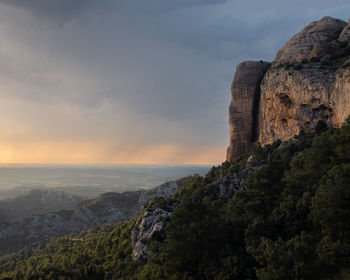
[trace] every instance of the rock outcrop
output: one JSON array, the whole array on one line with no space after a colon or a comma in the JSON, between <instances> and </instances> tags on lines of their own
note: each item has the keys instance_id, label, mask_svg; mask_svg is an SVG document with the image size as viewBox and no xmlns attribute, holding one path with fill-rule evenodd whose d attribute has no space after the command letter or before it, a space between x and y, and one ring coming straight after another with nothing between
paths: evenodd
<instances>
[{"instance_id":1,"label":"rock outcrop","mask_svg":"<svg viewBox=\"0 0 350 280\"><path fill-rule=\"evenodd\" d=\"M132 256L133 260L141 260L146 261L150 251L147 244L156 234L158 239L160 238L163 239L165 238L164 226L163 222L167 219L171 217L171 212L158 208L151 210L146 210L143 214L138 220L132 233L132 243L133 247Z\"/></svg>"},{"instance_id":2,"label":"rock outcrop","mask_svg":"<svg viewBox=\"0 0 350 280\"><path fill-rule=\"evenodd\" d=\"M278 52L276 58L276 64L280 65L288 63L292 64L298 62L308 61L313 58L317 58L332 53L337 45L338 45L336 41L338 39L339 35L347 25L344 21L330 17L323 17L323 18L306 26L303 30L289 40Z\"/></svg>"},{"instance_id":3,"label":"rock outcrop","mask_svg":"<svg viewBox=\"0 0 350 280\"><path fill-rule=\"evenodd\" d=\"M322 69L318 66L314 65L305 65L303 69L287 69L283 67L274 67L267 73L261 86L261 113L259 117L259 142L264 145L269 144L278 139L285 141L300 133L301 129L307 131L315 128L318 122L323 122L330 127L334 126L335 121L334 117L334 113L338 111L336 103L332 104L332 90L336 77L336 73L327 69ZM345 118L341 118L337 123L339 125Z\"/></svg>"},{"instance_id":4,"label":"rock outcrop","mask_svg":"<svg viewBox=\"0 0 350 280\"><path fill-rule=\"evenodd\" d=\"M243 153L247 152L252 148L252 143L256 140L257 136L258 107L260 95L260 84L270 64L262 61L258 62L252 61L246 61L238 65L236 71L231 88L232 100L229 111L230 135L230 145L227 151L227 159L230 160L235 159Z\"/></svg>"},{"instance_id":5,"label":"rock outcrop","mask_svg":"<svg viewBox=\"0 0 350 280\"><path fill-rule=\"evenodd\" d=\"M266 71L257 71L252 67L242 67L243 63L238 66L232 86L232 100L229 117L231 142L227 154L227 159L232 160L248 152L254 143L258 142L263 145L269 144L278 139L285 141L292 138L303 130L308 131L315 129L318 124L325 125L329 127L340 127L350 113L350 25L341 20L329 17L325 17L320 20L312 23L290 39L277 54L276 59ZM260 100L252 111L252 92L244 89L252 89L252 82L255 82L255 100ZM249 65L258 65L262 62L245 62ZM246 97L236 98L243 95L244 91ZM249 76L248 80L243 78Z\"/></svg>"},{"instance_id":6,"label":"rock outcrop","mask_svg":"<svg viewBox=\"0 0 350 280\"><path fill-rule=\"evenodd\" d=\"M349 43L350 41L350 20L349 18L348 24L343 30L340 35L339 37L339 41L342 42Z\"/></svg>"},{"instance_id":7,"label":"rock outcrop","mask_svg":"<svg viewBox=\"0 0 350 280\"><path fill-rule=\"evenodd\" d=\"M131 234L132 244L133 248L132 257L134 261L139 260L146 262L149 255L152 253L149 247L149 243L152 239L163 240L166 238L164 227L164 222L171 220L172 214L175 209L180 206L179 202L175 200L165 198L162 203L152 200L142 206L142 214L138 219ZM254 156L250 156L247 161L245 168L224 177L205 186L203 192L205 196L228 201L236 192L245 190L245 187L249 174L262 165L266 164L266 162L261 160L257 160Z\"/></svg>"}]
</instances>

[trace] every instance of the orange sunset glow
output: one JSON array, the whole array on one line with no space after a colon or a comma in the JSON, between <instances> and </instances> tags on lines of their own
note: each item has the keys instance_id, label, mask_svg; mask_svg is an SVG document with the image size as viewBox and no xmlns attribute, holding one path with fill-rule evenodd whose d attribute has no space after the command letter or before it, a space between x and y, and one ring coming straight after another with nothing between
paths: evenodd
<instances>
[{"instance_id":1,"label":"orange sunset glow","mask_svg":"<svg viewBox=\"0 0 350 280\"><path fill-rule=\"evenodd\" d=\"M205 165L216 164L221 163L226 151L226 147L202 147L192 148L173 145L168 145L141 147L130 146L125 148L121 151L116 151L112 147L107 144L88 142L36 142L32 143L22 143L18 144L8 143L0 143L0 153L1 163L21 163L44 164L117 164L187 164Z\"/></svg>"}]
</instances>

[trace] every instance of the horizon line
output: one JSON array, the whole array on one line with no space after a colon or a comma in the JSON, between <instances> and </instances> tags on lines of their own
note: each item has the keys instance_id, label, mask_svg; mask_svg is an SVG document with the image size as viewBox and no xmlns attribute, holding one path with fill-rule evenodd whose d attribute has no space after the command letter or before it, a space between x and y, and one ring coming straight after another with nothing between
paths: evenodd
<instances>
[{"instance_id":1,"label":"horizon line","mask_svg":"<svg viewBox=\"0 0 350 280\"><path fill-rule=\"evenodd\" d=\"M210 166L217 165L219 164L211 163L204 163L200 164L196 163L173 163L175 164L169 163L27 163L23 162L13 163L0 162L0 168L1 166L18 165L37 165L37 166L41 165L62 166L115 166L167 166L171 167L182 166Z\"/></svg>"}]
</instances>

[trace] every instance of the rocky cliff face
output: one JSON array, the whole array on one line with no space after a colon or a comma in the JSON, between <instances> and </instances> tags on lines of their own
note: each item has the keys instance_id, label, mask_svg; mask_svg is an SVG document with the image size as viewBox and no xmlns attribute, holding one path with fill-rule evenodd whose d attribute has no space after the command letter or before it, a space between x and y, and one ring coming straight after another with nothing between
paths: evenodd
<instances>
[{"instance_id":1,"label":"rocky cliff face","mask_svg":"<svg viewBox=\"0 0 350 280\"><path fill-rule=\"evenodd\" d=\"M146 210L143 214L138 220L132 233L132 243L133 247L132 256L133 260L141 260L146 261L149 254L150 250L147 244L153 237L153 236L157 234L159 238L164 239L165 237L164 226L163 222L171 217L172 212L164 210L160 208L150 210Z\"/></svg>"},{"instance_id":2,"label":"rocky cliff face","mask_svg":"<svg viewBox=\"0 0 350 280\"><path fill-rule=\"evenodd\" d=\"M232 102L230 106L230 131L231 141L227 156L228 161L234 159L249 151L256 140L263 145L269 144L278 139L285 141L292 138L302 130L308 131L314 129L318 125L326 125L330 127L339 127L350 113L350 23L329 17L325 17L320 20L312 23L290 39L277 54L276 59L267 70L267 65L264 72L240 66L246 63L250 65L258 65L262 62L245 62L238 66L232 86ZM251 110L252 98L253 94L244 89L253 88L252 84L256 88L254 100L259 100L255 109ZM245 96L245 100L236 97Z\"/></svg>"},{"instance_id":3,"label":"rocky cliff face","mask_svg":"<svg viewBox=\"0 0 350 280\"><path fill-rule=\"evenodd\" d=\"M231 141L227 153L228 160L235 159L240 154L248 152L251 148L253 143L257 137L257 113L259 108L260 90L260 84L270 64L265 62L246 61L238 65L236 71L231 88L232 96L232 101L229 110L230 136Z\"/></svg>"}]
</instances>

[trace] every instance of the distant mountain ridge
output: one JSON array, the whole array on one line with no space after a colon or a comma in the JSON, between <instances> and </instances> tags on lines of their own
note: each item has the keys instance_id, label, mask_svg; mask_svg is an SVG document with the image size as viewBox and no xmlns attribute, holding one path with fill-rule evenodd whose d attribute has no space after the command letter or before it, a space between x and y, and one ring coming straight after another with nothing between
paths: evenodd
<instances>
[{"instance_id":1,"label":"distant mountain ridge","mask_svg":"<svg viewBox=\"0 0 350 280\"><path fill-rule=\"evenodd\" d=\"M77 233L95 226L123 221L134 217L142 204L157 196L166 198L175 193L178 189L195 175L167 182L153 189L149 190L132 191L121 193L109 192L101 195L95 199L91 199L80 202L75 209L70 210L64 209L44 214L31 216L20 220L0 222L0 255L16 251L28 245L44 241L50 239L51 237L64 235L70 233Z\"/></svg>"},{"instance_id":2,"label":"distant mountain ridge","mask_svg":"<svg viewBox=\"0 0 350 280\"><path fill-rule=\"evenodd\" d=\"M76 207L80 203L86 199L86 198L76 195L71 194L66 192L50 190L51 189L36 189L27 192L21 195L8 199L0 200L0 221L6 221L16 219L20 219L28 217L34 215L38 215L62 209L72 209Z\"/></svg>"}]
</instances>

